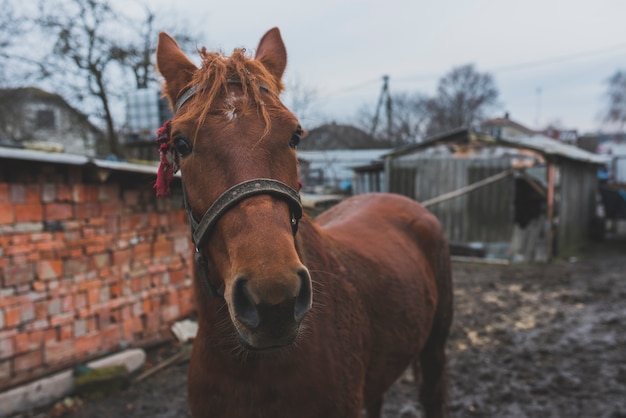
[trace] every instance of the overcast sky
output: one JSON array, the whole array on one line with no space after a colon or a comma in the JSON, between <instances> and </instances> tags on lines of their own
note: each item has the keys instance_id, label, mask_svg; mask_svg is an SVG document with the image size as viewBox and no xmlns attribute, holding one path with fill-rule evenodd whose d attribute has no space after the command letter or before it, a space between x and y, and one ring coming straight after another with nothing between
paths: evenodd
<instances>
[{"instance_id":1,"label":"overcast sky","mask_svg":"<svg viewBox=\"0 0 626 418\"><path fill-rule=\"evenodd\" d=\"M384 75L389 75L391 92L406 91L434 95L438 79L455 66L474 63L478 71L492 73L500 93L500 105L493 116L501 116L507 110L513 119L532 128L543 127L552 122L559 122L563 127L586 132L603 128L600 115L605 105L606 79L618 69L626 69L626 0L449 0L445 1L401 0L368 1L364 0L317 0L308 2L277 0L175 0L150 0L153 9L175 14L177 18L205 36L197 44L231 53L233 48L243 46L253 51L264 32L277 25L280 29L289 54L286 78L296 78L304 85L318 91L312 115L304 124L309 128L328 120L349 121L364 103L376 104Z\"/></svg>"}]
</instances>

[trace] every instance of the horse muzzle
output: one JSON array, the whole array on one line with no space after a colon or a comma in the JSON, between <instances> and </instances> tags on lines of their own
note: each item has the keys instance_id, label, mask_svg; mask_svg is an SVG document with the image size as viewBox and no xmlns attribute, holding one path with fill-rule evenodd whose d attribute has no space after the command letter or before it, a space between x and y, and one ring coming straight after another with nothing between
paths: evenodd
<instances>
[{"instance_id":1,"label":"horse muzzle","mask_svg":"<svg viewBox=\"0 0 626 418\"><path fill-rule=\"evenodd\" d=\"M312 307L312 294L311 281L308 271L303 267L298 269L295 275L287 280L283 279L273 283L269 280L253 280L243 276L238 277L233 284L230 299L230 308L232 318L242 345L247 349L256 351L274 349L287 346L293 343L300 333L301 322Z\"/></svg>"}]
</instances>

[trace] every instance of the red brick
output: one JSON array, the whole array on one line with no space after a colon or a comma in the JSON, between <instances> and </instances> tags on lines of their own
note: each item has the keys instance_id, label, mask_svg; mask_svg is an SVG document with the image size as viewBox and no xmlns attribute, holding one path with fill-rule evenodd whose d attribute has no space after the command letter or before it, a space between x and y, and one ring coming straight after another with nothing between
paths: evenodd
<instances>
[{"instance_id":1,"label":"red brick","mask_svg":"<svg viewBox=\"0 0 626 418\"><path fill-rule=\"evenodd\" d=\"M94 244L92 245L87 245L85 248L85 252L87 255L98 254L96 253L101 253L107 250L107 246L103 244Z\"/></svg>"},{"instance_id":2,"label":"red brick","mask_svg":"<svg viewBox=\"0 0 626 418\"><path fill-rule=\"evenodd\" d=\"M125 204L130 206L134 206L139 204L139 198L140 196L139 191L135 190L125 190L123 193L123 199Z\"/></svg>"},{"instance_id":3,"label":"red brick","mask_svg":"<svg viewBox=\"0 0 626 418\"><path fill-rule=\"evenodd\" d=\"M80 203L75 205L76 217L79 220L92 218L101 216L101 207L99 203L93 202L89 202L85 203Z\"/></svg>"},{"instance_id":4,"label":"red brick","mask_svg":"<svg viewBox=\"0 0 626 418\"><path fill-rule=\"evenodd\" d=\"M44 253L52 253L55 251L60 250L65 248L65 244L63 241L59 240L51 240L53 241L48 241L40 242L36 244L36 251L38 251Z\"/></svg>"},{"instance_id":5,"label":"red brick","mask_svg":"<svg viewBox=\"0 0 626 418\"><path fill-rule=\"evenodd\" d=\"M71 186L64 184L58 184L57 187L57 193L56 200L59 202L72 202L73 200L73 190Z\"/></svg>"},{"instance_id":6,"label":"red brick","mask_svg":"<svg viewBox=\"0 0 626 418\"><path fill-rule=\"evenodd\" d=\"M9 184L5 183L0 183L0 203L6 203L11 201L10 196Z\"/></svg>"},{"instance_id":7,"label":"red brick","mask_svg":"<svg viewBox=\"0 0 626 418\"><path fill-rule=\"evenodd\" d=\"M158 258L170 256L173 254L173 242L168 240L159 240L154 242L153 249L153 258Z\"/></svg>"},{"instance_id":8,"label":"red brick","mask_svg":"<svg viewBox=\"0 0 626 418\"><path fill-rule=\"evenodd\" d=\"M37 202L38 203L24 204L15 204L15 214L16 222L41 222L43 218L43 206Z\"/></svg>"},{"instance_id":9,"label":"red brick","mask_svg":"<svg viewBox=\"0 0 626 418\"><path fill-rule=\"evenodd\" d=\"M6 287L10 286L30 283L34 278L34 269L32 263L27 263L23 264L19 264L10 266L3 267L2 270L3 282Z\"/></svg>"},{"instance_id":10,"label":"red brick","mask_svg":"<svg viewBox=\"0 0 626 418\"><path fill-rule=\"evenodd\" d=\"M118 200L111 200L107 201L101 202L101 216L119 216L123 211L123 204Z\"/></svg>"},{"instance_id":11,"label":"red brick","mask_svg":"<svg viewBox=\"0 0 626 418\"><path fill-rule=\"evenodd\" d=\"M65 363L72 359L74 355L74 341L70 339L71 340L49 342L46 344L44 354L45 352L45 363L48 365L52 365L61 363Z\"/></svg>"},{"instance_id":12,"label":"red brick","mask_svg":"<svg viewBox=\"0 0 626 418\"><path fill-rule=\"evenodd\" d=\"M25 201L24 203L34 204L35 203L39 203L41 200L41 187L38 185L34 184L30 184L26 186L25 191L26 192L25 197Z\"/></svg>"},{"instance_id":13,"label":"red brick","mask_svg":"<svg viewBox=\"0 0 626 418\"><path fill-rule=\"evenodd\" d=\"M79 337L74 340L76 356L80 357L89 354L95 353L99 351L101 346L101 337L99 333L92 333Z\"/></svg>"},{"instance_id":14,"label":"red brick","mask_svg":"<svg viewBox=\"0 0 626 418\"><path fill-rule=\"evenodd\" d=\"M51 326L55 327L61 325L69 324L73 322L74 318L74 312L71 312L67 313L63 313L56 315L51 316L49 321Z\"/></svg>"},{"instance_id":15,"label":"red brick","mask_svg":"<svg viewBox=\"0 0 626 418\"><path fill-rule=\"evenodd\" d=\"M5 324L6 327L12 327L16 326L21 323L20 322L20 311L19 307L9 307L4 310Z\"/></svg>"},{"instance_id":16,"label":"red brick","mask_svg":"<svg viewBox=\"0 0 626 418\"><path fill-rule=\"evenodd\" d=\"M170 277L170 283L174 285L179 285L183 283L185 281L186 277L186 272L183 268L178 270L174 270L170 271L169 275Z\"/></svg>"},{"instance_id":17,"label":"red brick","mask_svg":"<svg viewBox=\"0 0 626 418\"><path fill-rule=\"evenodd\" d=\"M101 330L102 345L106 349L111 349L117 347L122 337L122 327L118 324L112 324Z\"/></svg>"},{"instance_id":18,"label":"red brick","mask_svg":"<svg viewBox=\"0 0 626 418\"><path fill-rule=\"evenodd\" d=\"M61 277L63 273L63 264L62 260L58 259L59 260L40 260L37 264L37 275L40 280L46 280L55 279Z\"/></svg>"},{"instance_id":19,"label":"red brick","mask_svg":"<svg viewBox=\"0 0 626 418\"><path fill-rule=\"evenodd\" d=\"M159 311L155 311L144 315L142 318L144 322L144 332L148 335L153 335L157 333L162 323L161 320L161 315Z\"/></svg>"},{"instance_id":20,"label":"red brick","mask_svg":"<svg viewBox=\"0 0 626 418\"><path fill-rule=\"evenodd\" d=\"M44 218L46 221L67 220L73 218L73 206L68 203L48 203L44 205Z\"/></svg>"},{"instance_id":21,"label":"red brick","mask_svg":"<svg viewBox=\"0 0 626 418\"><path fill-rule=\"evenodd\" d=\"M15 222L15 218L14 205L10 203L0 203L0 224L11 224Z\"/></svg>"},{"instance_id":22,"label":"red brick","mask_svg":"<svg viewBox=\"0 0 626 418\"><path fill-rule=\"evenodd\" d=\"M151 243L149 242L143 242L139 243L133 247L133 259L138 261L148 259L152 258L151 257Z\"/></svg>"},{"instance_id":23,"label":"red brick","mask_svg":"<svg viewBox=\"0 0 626 418\"><path fill-rule=\"evenodd\" d=\"M129 263L131 259L132 255L130 247L125 249L114 251L112 253L112 264L116 265L125 264Z\"/></svg>"},{"instance_id":24,"label":"red brick","mask_svg":"<svg viewBox=\"0 0 626 418\"><path fill-rule=\"evenodd\" d=\"M36 350L34 351L20 355L14 357L13 364L15 374L35 369L43 365L42 350Z\"/></svg>"},{"instance_id":25,"label":"red brick","mask_svg":"<svg viewBox=\"0 0 626 418\"><path fill-rule=\"evenodd\" d=\"M93 289L89 289L87 292L87 300L88 306L92 306L98 303L100 299L100 288L95 288Z\"/></svg>"},{"instance_id":26,"label":"red brick","mask_svg":"<svg viewBox=\"0 0 626 418\"><path fill-rule=\"evenodd\" d=\"M99 192L98 187L99 186L90 184L88 185L84 185L83 194L83 201L86 202L97 202L98 200L98 194Z\"/></svg>"},{"instance_id":27,"label":"red brick","mask_svg":"<svg viewBox=\"0 0 626 418\"><path fill-rule=\"evenodd\" d=\"M33 331L31 332L22 332L17 334L15 338L15 353L22 353L32 351L40 348L41 341L42 331ZM39 341L35 338L32 337L36 334L39 338Z\"/></svg>"},{"instance_id":28,"label":"red brick","mask_svg":"<svg viewBox=\"0 0 626 418\"><path fill-rule=\"evenodd\" d=\"M15 245L9 246L11 247L6 248L5 253L7 255L17 255L22 254L26 256L27 254L32 252L36 250L36 246L33 244L28 243L28 244ZM14 259L14 263L17 263L16 259Z\"/></svg>"},{"instance_id":29,"label":"red brick","mask_svg":"<svg viewBox=\"0 0 626 418\"><path fill-rule=\"evenodd\" d=\"M122 333L124 338L128 340L133 340L136 334L140 334L143 328L141 318L139 317L133 317L126 320L122 323Z\"/></svg>"},{"instance_id":30,"label":"red brick","mask_svg":"<svg viewBox=\"0 0 626 418\"><path fill-rule=\"evenodd\" d=\"M152 310L151 306L151 302L150 299L144 299L142 302L142 309L143 313L147 313L151 311Z\"/></svg>"},{"instance_id":31,"label":"red brick","mask_svg":"<svg viewBox=\"0 0 626 418\"><path fill-rule=\"evenodd\" d=\"M37 301L39 302L35 302L35 318L38 320L43 320L47 318L48 316L48 301Z\"/></svg>"},{"instance_id":32,"label":"red brick","mask_svg":"<svg viewBox=\"0 0 626 418\"><path fill-rule=\"evenodd\" d=\"M74 322L72 322L72 323L64 325L61 326L60 331L60 341L73 340L74 336Z\"/></svg>"}]
</instances>

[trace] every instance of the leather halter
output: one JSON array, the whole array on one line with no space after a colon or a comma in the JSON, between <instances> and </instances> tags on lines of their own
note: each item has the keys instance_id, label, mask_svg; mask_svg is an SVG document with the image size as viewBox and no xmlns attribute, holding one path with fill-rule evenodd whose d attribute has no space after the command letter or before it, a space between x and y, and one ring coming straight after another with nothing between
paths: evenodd
<instances>
[{"instance_id":1,"label":"leather halter","mask_svg":"<svg viewBox=\"0 0 626 418\"><path fill-rule=\"evenodd\" d=\"M223 297L223 284L218 290L209 279L208 261L200 249L204 245L217 222L226 212L243 200L256 195L265 194L285 200L289 205L291 213L291 224L293 235L297 233L298 223L302 216L303 210L300 197L298 192L284 183L277 180L266 178L259 178L241 182L229 188L214 201L205 213L200 221L196 220L189 205L185 190L184 183L182 183L183 199L184 206L190 223L192 240L195 246L194 260L201 277L201 285L205 292L214 297ZM196 94L198 90L197 86L193 86L180 97L174 107L174 114L181 108L183 104ZM233 84L241 82L230 80L228 82ZM260 88L266 88L263 84Z\"/></svg>"}]
</instances>

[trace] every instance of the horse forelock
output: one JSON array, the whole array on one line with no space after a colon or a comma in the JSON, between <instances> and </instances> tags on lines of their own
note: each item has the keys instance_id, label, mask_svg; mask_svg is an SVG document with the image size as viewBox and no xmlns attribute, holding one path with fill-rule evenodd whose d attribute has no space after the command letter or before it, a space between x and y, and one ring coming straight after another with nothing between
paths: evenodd
<instances>
[{"instance_id":1,"label":"horse forelock","mask_svg":"<svg viewBox=\"0 0 626 418\"><path fill-rule=\"evenodd\" d=\"M188 121L192 120L196 122L196 139L203 122L211 112L215 111L219 99L228 90L228 85L239 84L243 93L243 99L247 100L260 114L264 122L264 137L268 134L271 128L271 119L269 111L263 96L268 94L278 98L284 87L282 81L274 78L260 62L248 56L245 49L235 49L230 57L217 52L209 52L204 47L198 51L202 60L202 66L194 75L188 87L196 86L198 90L195 96L187 105L187 112L181 117L181 121ZM224 109L224 114L231 114L227 121L232 120L232 109Z\"/></svg>"}]
</instances>

